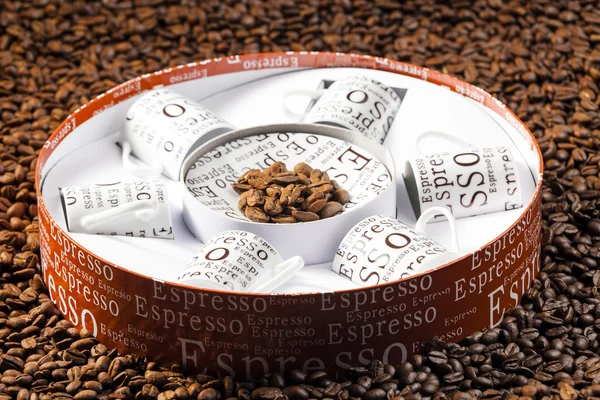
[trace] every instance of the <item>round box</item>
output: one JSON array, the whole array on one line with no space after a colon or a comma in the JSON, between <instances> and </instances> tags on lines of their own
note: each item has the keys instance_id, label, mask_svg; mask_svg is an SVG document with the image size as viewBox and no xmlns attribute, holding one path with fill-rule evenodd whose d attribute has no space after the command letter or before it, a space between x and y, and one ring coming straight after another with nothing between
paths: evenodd
<instances>
[{"instance_id":1,"label":"round box","mask_svg":"<svg viewBox=\"0 0 600 400\"><path fill-rule=\"evenodd\" d=\"M498 325L504 313L515 307L539 270L541 230L541 180L543 169L541 153L527 127L505 106L480 89L443 74L423 68L381 58L333 53L290 52L227 57L167 69L128 81L89 102L67 118L52 135L41 152L36 174L39 208L42 267L52 301L74 326L91 331L101 342L120 351L146 355L160 363L180 363L186 368L217 376L232 375L237 379L296 368L307 370L325 369L333 375L345 368L378 359L386 363L399 363L418 350L424 341L435 335L454 342L477 330ZM422 130L450 129L466 137L499 140L517 150L521 162L524 190L523 209L459 220L457 226L463 248L456 260L433 270L392 283L358 289L332 280L329 266L307 266L298 279L299 284L281 288L281 294L261 295L204 290L168 282L171 273L201 246L185 226L181 214L182 195L176 182L167 182L173 215L175 241L73 234L67 231L58 196L59 185L95 183L124 176L115 137L130 104L143 92L163 85L193 98L240 128L290 122L280 108L281 88L328 87L332 79L349 74L375 76L398 92L403 102L384 144L393 153L397 169L411 153L410 141ZM397 216L413 226L415 219L398 169ZM443 221L427 227L438 242L445 239Z\"/></svg>"}]
</instances>

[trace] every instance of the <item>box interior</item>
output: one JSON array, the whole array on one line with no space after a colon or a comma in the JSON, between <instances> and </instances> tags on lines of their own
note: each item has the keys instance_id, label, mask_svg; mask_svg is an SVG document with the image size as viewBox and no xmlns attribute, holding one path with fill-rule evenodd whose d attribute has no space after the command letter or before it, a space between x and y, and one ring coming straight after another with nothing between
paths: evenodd
<instances>
[{"instance_id":1,"label":"box interior","mask_svg":"<svg viewBox=\"0 0 600 400\"><path fill-rule=\"evenodd\" d=\"M300 122L284 110L283 97L287 90L327 87L331 82L344 76L363 75L377 79L403 93L404 97L397 115L384 143L391 151L395 159L397 179L397 218L413 227L416 221L402 177L406 159L415 154L414 138L423 131L436 130L450 133L478 146L509 146L516 157L525 206L530 203L537 183L540 178L538 171L540 162L538 154L521 134L505 120L486 107L447 88L414 78L382 71L348 68L249 71L204 78L173 85L168 88L190 97L239 128L275 123ZM116 145L118 133L127 109L135 101L135 97L104 110L74 129L53 153L44 167L41 186L43 199L52 217L66 232L66 225L58 189L64 186L113 182L135 178L126 174L121 165L120 148ZM69 233L73 239L99 256L126 269L163 281L171 281L201 247L201 243L187 230L181 215L183 185L163 177L167 184L176 240L99 236ZM524 208L456 220L460 249L459 257L471 253L493 240L513 224L525 212ZM354 284L331 272L330 265L310 265L279 289L278 293L328 292L356 288ZM428 225L428 233L442 244L451 243L446 221ZM298 113L305 111L311 102L308 98L298 98L287 103ZM448 143L424 142L432 152L452 149Z\"/></svg>"}]
</instances>

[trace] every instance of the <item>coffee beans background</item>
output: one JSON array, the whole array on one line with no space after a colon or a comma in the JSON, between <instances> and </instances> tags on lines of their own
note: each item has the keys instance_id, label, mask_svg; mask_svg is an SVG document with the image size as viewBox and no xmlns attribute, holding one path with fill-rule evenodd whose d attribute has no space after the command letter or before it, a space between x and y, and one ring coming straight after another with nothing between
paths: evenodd
<instances>
[{"instance_id":1,"label":"coffee beans background","mask_svg":"<svg viewBox=\"0 0 600 400\"><path fill-rule=\"evenodd\" d=\"M308 0L197 1L127 0L77 1L0 1L0 399L97 399L302 400L306 399L367 400L468 399L474 397L489 399L571 399L600 396L600 296L598 292L600 248L600 8L597 0L565 1L478 0L474 1ZM379 55L441 70L484 88L512 108L538 138L546 168L543 193L543 269L519 307L511 311L499 328L476 333L458 344L445 344L433 339L422 352L401 365L383 365L377 362L350 370L345 381L336 382L321 372L303 373L296 370L247 382L181 373L177 366L166 370L147 359L111 351L61 318L49 298L39 272L39 239L33 183L36 154L55 127L78 106L119 83L157 69L221 55L292 49L341 51Z\"/></svg>"}]
</instances>

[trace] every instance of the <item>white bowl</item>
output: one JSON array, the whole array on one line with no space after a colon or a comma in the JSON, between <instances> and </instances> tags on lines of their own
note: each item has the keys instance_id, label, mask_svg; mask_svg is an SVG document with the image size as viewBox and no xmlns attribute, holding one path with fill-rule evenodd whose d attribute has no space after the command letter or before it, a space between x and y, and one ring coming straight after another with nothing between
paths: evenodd
<instances>
[{"instance_id":1,"label":"white bowl","mask_svg":"<svg viewBox=\"0 0 600 400\"><path fill-rule=\"evenodd\" d=\"M275 247L285 259L297 255L301 256L308 265L328 263L333 260L338 245L351 228L361 220L375 214L396 216L396 185L395 168L392 156L388 149L348 130L318 124L274 124L243 129L226 133L206 143L191 153L186 159L180 173L180 180L184 186L183 207L183 218L189 230L202 242L225 230L245 230L261 236ZM306 162L312 167L327 171L329 176L350 192L351 198L340 214L326 219L310 222L287 224L261 223L250 221L237 207L239 196L230 186L248 169L263 169L275 161L284 161L290 170L297 162Z\"/></svg>"}]
</instances>

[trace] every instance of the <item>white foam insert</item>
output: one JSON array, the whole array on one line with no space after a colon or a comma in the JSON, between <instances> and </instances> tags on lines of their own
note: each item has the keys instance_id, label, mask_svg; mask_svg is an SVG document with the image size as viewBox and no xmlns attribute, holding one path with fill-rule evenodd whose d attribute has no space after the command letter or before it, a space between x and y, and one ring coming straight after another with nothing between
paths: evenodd
<instances>
[{"instance_id":1,"label":"white foam insert","mask_svg":"<svg viewBox=\"0 0 600 400\"><path fill-rule=\"evenodd\" d=\"M480 146L503 145L511 148L517 160L525 205L531 201L537 180L537 154L511 125L483 106L446 88L412 78L380 71L344 68L283 71L250 71L201 79L171 86L171 90L180 92L196 100L239 128L272 123L298 121L283 108L282 99L287 90L317 88L323 79L333 80L350 75L365 75L378 79L389 86L409 88L384 144L389 147L395 158L398 187L398 219L413 226L416 220L408 199L402 177L405 159L414 153L414 139L420 133L429 130L439 130L460 136L464 140ZM130 99L99 114L77 127L52 155L45 167L46 177L42 184L42 195L50 213L60 226L66 230L66 225L60 201L58 188L63 186L113 182L133 178L125 173L120 163L120 148L116 145L117 133L128 108L135 99ZM181 185L163 177L167 182L174 226L175 240L98 236L70 233L71 237L85 247L105 259L130 270L161 280L172 280L202 245L187 229L181 217ZM456 220L461 250L459 256L467 254L487 244L513 224L525 210L521 209ZM277 291L285 293L319 292L355 288L354 284L331 272L328 265L308 266L293 279ZM442 244L450 244L447 222L439 222L428 225L428 233ZM308 99L298 99L290 104L299 114L308 106ZM449 149L448 143L431 142L431 150ZM300 242L302 238L289 238Z\"/></svg>"}]
</instances>

